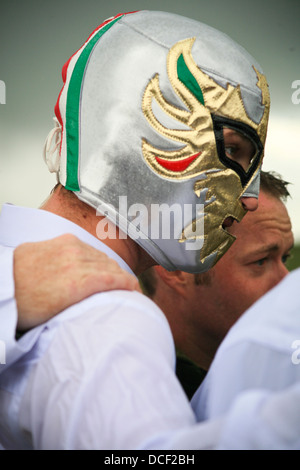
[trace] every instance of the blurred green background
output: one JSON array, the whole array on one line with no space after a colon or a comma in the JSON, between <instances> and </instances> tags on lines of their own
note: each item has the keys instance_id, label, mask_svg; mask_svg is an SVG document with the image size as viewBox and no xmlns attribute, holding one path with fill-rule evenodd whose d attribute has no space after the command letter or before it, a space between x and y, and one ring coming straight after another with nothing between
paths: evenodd
<instances>
[{"instance_id":1,"label":"blurred green background","mask_svg":"<svg viewBox=\"0 0 300 470\"><path fill-rule=\"evenodd\" d=\"M300 245L295 245L291 253L291 257L288 259L287 263L287 267L290 271L299 267L300 267Z\"/></svg>"}]
</instances>

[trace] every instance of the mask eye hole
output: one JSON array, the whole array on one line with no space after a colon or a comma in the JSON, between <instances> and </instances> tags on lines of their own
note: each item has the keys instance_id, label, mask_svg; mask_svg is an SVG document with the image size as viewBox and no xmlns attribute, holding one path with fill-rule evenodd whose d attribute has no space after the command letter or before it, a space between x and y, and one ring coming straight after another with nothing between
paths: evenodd
<instances>
[{"instance_id":1,"label":"mask eye hole","mask_svg":"<svg viewBox=\"0 0 300 470\"><path fill-rule=\"evenodd\" d=\"M213 123L218 156L224 166L233 170L239 175L243 188L251 180L261 164L263 153L263 146L257 133L254 128L244 123L220 116L212 114Z\"/></svg>"},{"instance_id":2,"label":"mask eye hole","mask_svg":"<svg viewBox=\"0 0 300 470\"><path fill-rule=\"evenodd\" d=\"M223 127L223 136L225 152L226 157L234 161L240 165L246 173L248 171L257 153L257 149L255 145L251 139L247 136L235 130L228 127Z\"/></svg>"}]
</instances>

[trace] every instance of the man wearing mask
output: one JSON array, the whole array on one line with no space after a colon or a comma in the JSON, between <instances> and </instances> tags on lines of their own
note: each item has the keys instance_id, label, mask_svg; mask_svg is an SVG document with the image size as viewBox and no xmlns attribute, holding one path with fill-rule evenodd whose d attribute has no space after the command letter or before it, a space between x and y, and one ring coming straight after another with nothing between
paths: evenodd
<instances>
[{"instance_id":1,"label":"man wearing mask","mask_svg":"<svg viewBox=\"0 0 300 470\"><path fill-rule=\"evenodd\" d=\"M248 53L223 34L198 22L161 12L138 12L112 17L94 31L83 46L72 56L63 69L64 85L55 108L57 126L49 138L45 156L50 170L58 174L59 185L39 211L4 206L1 216L1 244L5 247L16 247L22 243L40 241L70 233L116 260L128 272L137 275L156 263L170 270L180 269L193 273L207 272L224 254L235 240L226 230L236 221L240 221L247 211L256 210L261 165L268 118L269 98L266 81L260 67ZM26 333L14 344L12 339L7 363L0 370L1 443L7 448L63 448L74 449L167 448L175 433L195 427L194 416L174 374L175 359L171 332L163 314L154 304L139 293L116 291L93 296L67 309L48 322ZM157 205L165 216L175 203L181 211L181 216L170 221L170 231L174 236L164 237ZM14 335L14 323L5 321L4 328L7 337ZM49 151L54 139L58 158ZM214 429L211 435L214 440L218 434Z\"/></svg>"}]
</instances>

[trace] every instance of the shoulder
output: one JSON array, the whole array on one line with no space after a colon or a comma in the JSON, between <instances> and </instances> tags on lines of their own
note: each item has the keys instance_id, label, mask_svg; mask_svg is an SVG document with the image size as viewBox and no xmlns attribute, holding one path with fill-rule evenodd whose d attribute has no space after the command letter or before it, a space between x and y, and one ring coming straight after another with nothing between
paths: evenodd
<instances>
[{"instance_id":1,"label":"shoulder","mask_svg":"<svg viewBox=\"0 0 300 470\"><path fill-rule=\"evenodd\" d=\"M55 334L60 344L75 344L77 349L88 347L89 354L98 351L105 345L109 347L126 344L126 348L141 341L145 343L155 343L157 347L168 350L172 349L173 354L174 344L170 328L166 318L160 309L147 297L137 292L121 291L113 291L94 295L71 307L48 323L48 328L57 330Z\"/></svg>"},{"instance_id":2,"label":"shoulder","mask_svg":"<svg viewBox=\"0 0 300 470\"><path fill-rule=\"evenodd\" d=\"M76 318L82 318L82 321L88 322L88 318L92 321L98 321L99 318L102 318L101 323L105 320L105 316L109 313L109 317L112 318L114 314L120 315L122 311L122 316L132 317L140 314L150 317L163 324L168 325L165 315L163 313L154 302L144 295L136 291L115 290L107 292L95 294L73 305L48 322L49 327L56 326L72 320Z\"/></svg>"}]
</instances>

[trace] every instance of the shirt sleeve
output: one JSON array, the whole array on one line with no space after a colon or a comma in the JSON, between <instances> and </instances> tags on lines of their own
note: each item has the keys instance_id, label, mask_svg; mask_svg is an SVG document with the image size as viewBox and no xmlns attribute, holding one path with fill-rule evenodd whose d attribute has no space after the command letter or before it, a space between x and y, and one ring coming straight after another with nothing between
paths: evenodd
<instances>
[{"instance_id":1,"label":"shirt sleeve","mask_svg":"<svg viewBox=\"0 0 300 470\"><path fill-rule=\"evenodd\" d=\"M175 349L169 326L162 312L157 309L153 303L140 294L127 292L101 294L101 305L91 308L79 317L63 324L56 333L46 353L39 362L32 374L23 400L21 418L22 427L32 434L34 449L120 449L155 449L168 448L170 437L180 429L195 425L195 419L187 398L175 375ZM49 324L49 330L44 334L51 334L51 329Z\"/></svg>"},{"instance_id":2,"label":"shirt sleeve","mask_svg":"<svg viewBox=\"0 0 300 470\"><path fill-rule=\"evenodd\" d=\"M299 382L279 392L272 392L264 390L253 390L242 393L236 399L223 422L223 426L218 441L217 450L299 450L300 446L300 382Z\"/></svg>"},{"instance_id":3,"label":"shirt sleeve","mask_svg":"<svg viewBox=\"0 0 300 470\"><path fill-rule=\"evenodd\" d=\"M300 382L297 382L283 390L276 392L264 389L253 389L245 391L236 396L227 413L216 418L210 419L176 433L171 443L171 448L179 449L218 450L300 450Z\"/></svg>"},{"instance_id":4,"label":"shirt sleeve","mask_svg":"<svg viewBox=\"0 0 300 470\"><path fill-rule=\"evenodd\" d=\"M17 308L14 293L15 291L13 269L13 249L11 248L0 246L0 323L1 327L0 332L0 345L1 349L0 360L0 373L4 369L9 357L16 345L15 334L16 336L17 314Z\"/></svg>"}]
</instances>

